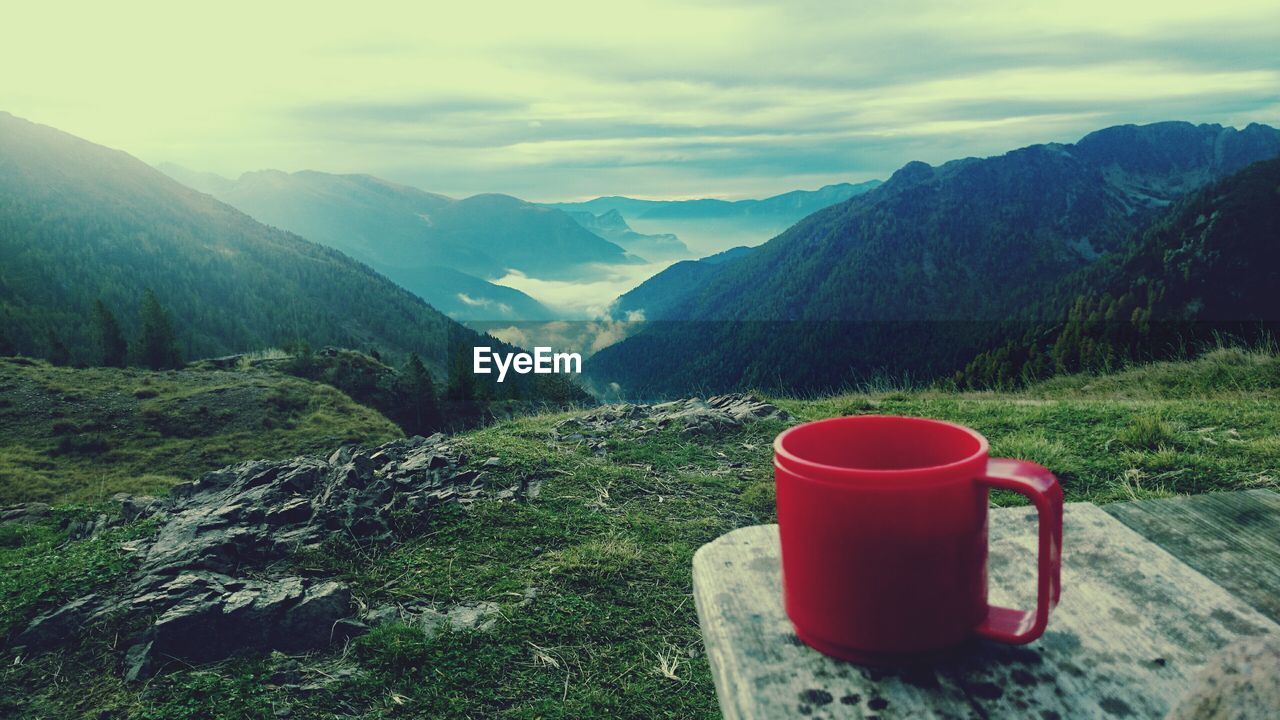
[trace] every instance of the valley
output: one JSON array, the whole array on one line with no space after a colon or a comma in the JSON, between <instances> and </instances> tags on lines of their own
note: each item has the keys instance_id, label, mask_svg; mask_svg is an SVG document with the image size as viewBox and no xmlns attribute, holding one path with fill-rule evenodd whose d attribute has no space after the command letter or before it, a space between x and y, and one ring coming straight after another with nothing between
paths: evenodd
<instances>
[{"instance_id":1,"label":"valley","mask_svg":"<svg viewBox=\"0 0 1280 720\"><path fill-rule=\"evenodd\" d=\"M458 200L366 175L338 175L308 171L289 173L272 170L245 173L235 180L170 164L161 164L159 169L176 180L216 198L263 222L346 253L392 279L456 321L477 323L520 322L527 332L541 322L599 320L615 299L672 263L697 256L671 228L714 240L700 247L718 247L727 237L758 245L812 211L872 189L877 183L831 186L813 192L797 191L763 200L662 202L603 198L582 203L532 204L510 196L480 195ZM638 233L629 223L641 223L648 229Z\"/></svg>"}]
</instances>

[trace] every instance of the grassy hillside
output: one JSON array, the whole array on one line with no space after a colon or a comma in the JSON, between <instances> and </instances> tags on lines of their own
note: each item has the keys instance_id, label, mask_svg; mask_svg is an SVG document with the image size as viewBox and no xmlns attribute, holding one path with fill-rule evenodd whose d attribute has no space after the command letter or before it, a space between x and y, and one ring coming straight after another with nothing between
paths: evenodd
<instances>
[{"instance_id":1,"label":"grassy hillside","mask_svg":"<svg viewBox=\"0 0 1280 720\"><path fill-rule=\"evenodd\" d=\"M0 506L25 501L93 503L117 492L153 493L216 468L253 457L283 457L328 450L340 444L381 442L402 435L397 427L375 411L357 404L335 388L263 370L226 371L188 370L157 373L132 369L69 369L21 358L0 358Z\"/></svg>"},{"instance_id":2,"label":"grassy hillside","mask_svg":"<svg viewBox=\"0 0 1280 720\"><path fill-rule=\"evenodd\" d=\"M459 441L471 458L501 457L497 488L524 477L543 480L541 495L529 503L479 502L468 511L452 510L382 546L360 547L342 541L294 561L305 573L336 576L352 585L362 603L377 604L424 599L440 606L481 599L501 604L502 614L491 631L448 632L430 639L409 626L384 626L340 650L290 660L281 656L241 658L213 666L180 668L139 685L125 686L110 663L111 628L90 633L75 651L0 661L0 713L21 717L96 717L104 708L134 718L274 718L286 707L290 717L557 717L714 718L719 716L690 593L690 561L697 547L736 527L774 520L769 442L785 423L765 420L732 432L690 438L671 432L607 436L604 457L580 441L556 438L551 431L564 414L524 418L462 435ZM1037 460L1059 473L1069 501L1097 501L1280 485L1280 358L1274 352L1222 349L1194 361L1138 367L1115 375L1068 377L1014 393L878 392L814 399L777 399L798 420L871 412L934 416L967 423L989 436L996 454ZM77 512L68 508L39 525L0 527L0 632L56 602L70 584L110 583L132 563L120 543L149 529L144 523L118 527L93 540L63 544L61 525ZM300 674L310 691L285 686ZM537 595L531 605L520 602L532 587Z\"/></svg>"}]
</instances>

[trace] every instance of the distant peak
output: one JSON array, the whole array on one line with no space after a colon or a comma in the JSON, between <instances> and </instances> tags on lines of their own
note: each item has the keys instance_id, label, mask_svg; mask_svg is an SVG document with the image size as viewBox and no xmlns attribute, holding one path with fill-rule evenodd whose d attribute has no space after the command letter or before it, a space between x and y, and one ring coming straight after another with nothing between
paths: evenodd
<instances>
[{"instance_id":1,"label":"distant peak","mask_svg":"<svg viewBox=\"0 0 1280 720\"><path fill-rule=\"evenodd\" d=\"M1088 133L1076 143L1076 147L1085 147L1096 144L1137 141L1150 142L1167 142L1178 138L1217 135L1223 132L1225 126L1215 123L1198 125L1185 121L1163 121L1147 124L1125 124L1107 127ZM1229 127L1225 129L1234 133L1234 128Z\"/></svg>"},{"instance_id":2,"label":"distant peak","mask_svg":"<svg viewBox=\"0 0 1280 720\"><path fill-rule=\"evenodd\" d=\"M934 174L934 167L922 161L915 160L909 162L893 173L887 183L895 185L908 185L923 182L932 178Z\"/></svg>"},{"instance_id":3,"label":"distant peak","mask_svg":"<svg viewBox=\"0 0 1280 720\"><path fill-rule=\"evenodd\" d=\"M466 198L466 201L498 203L521 204L526 202L513 196L501 193L481 193Z\"/></svg>"},{"instance_id":4,"label":"distant peak","mask_svg":"<svg viewBox=\"0 0 1280 720\"><path fill-rule=\"evenodd\" d=\"M243 172L238 179L241 180L251 180L257 178L280 178L287 177L291 174L277 169L266 168L257 170Z\"/></svg>"}]
</instances>

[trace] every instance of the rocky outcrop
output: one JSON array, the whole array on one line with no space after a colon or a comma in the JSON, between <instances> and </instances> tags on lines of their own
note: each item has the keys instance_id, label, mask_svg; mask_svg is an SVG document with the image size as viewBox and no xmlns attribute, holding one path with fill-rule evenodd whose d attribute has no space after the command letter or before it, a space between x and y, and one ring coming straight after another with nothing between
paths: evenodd
<instances>
[{"instance_id":1,"label":"rocky outcrop","mask_svg":"<svg viewBox=\"0 0 1280 720\"><path fill-rule=\"evenodd\" d=\"M143 572L152 575L194 569L228 573L265 565L301 549L311 548L336 532L360 541L379 541L389 536L391 519L401 512L423 512L446 502L475 499L482 491L487 475L484 471L462 469L465 458L452 451L443 434L399 440L365 452L341 448L326 459L306 456L283 462L251 461L209 473L196 482L173 488L174 503L164 524L144 557Z\"/></svg>"},{"instance_id":2,"label":"rocky outcrop","mask_svg":"<svg viewBox=\"0 0 1280 720\"><path fill-rule=\"evenodd\" d=\"M669 428L691 435L734 429L751 422L763 419L789 420L787 412L752 395L731 394L711 397L707 399L691 398L650 405L637 405L625 404L604 406L585 414L564 420L555 427L560 440L585 441L598 445L596 441L608 434L618 432L645 435Z\"/></svg>"},{"instance_id":3,"label":"rocky outcrop","mask_svg":"<svg viewBox=\"0 0 1280 720\"><path fill-rule=\"evenodd\" d=\"M363 624L349 619L354 615L350 590L338 582L305 578L275 569L298 550L317 547L325 538L340 537L365 544L390 537L394 517L419 516L445 503L469 503L486 491L492 459L472 470L443 434L395 441L369 450L342 448L329 456L246 462L206 474L197 481L176 486L169 499L117 497L124 519L154 516L163 523L154 538L126 546L142 558L132 583L119 596L86 595L36 618L12 643L37 649L70 640L84 625L119 616L153 618L147 628L135 638L126 656L125 676L144 677L159 656L194 662L217 660L243 650L306 651L361 632ZM70 529L77 538L95 534L106 525L105 515ZM494 491L506 498L519 499L521 485Z\"/></svg>"},{"instance_id":4,"label":"rocky outcrop","mask_svg":"<svg viewBox=\"0 0 1280 720\"><path fill-rule=\"evenodd\" d=\"M0 523L7 522L28 523L37 521L49 515L51 509L48 504L40 502L32 502L0 509Z\"/></svg>"}]
</instances>

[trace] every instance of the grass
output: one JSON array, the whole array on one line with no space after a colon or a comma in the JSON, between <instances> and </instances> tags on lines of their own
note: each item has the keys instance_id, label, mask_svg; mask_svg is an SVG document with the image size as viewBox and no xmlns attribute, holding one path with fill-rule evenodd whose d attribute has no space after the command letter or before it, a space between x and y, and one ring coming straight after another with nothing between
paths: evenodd
<instances>
[{"instance_id":1,"label":"grass","mask_svg":"<svg viewBox=\"0 0 1280 720\"><path fill-rule=\"evenodd\" d=\"M174 669L142 685L124 686L111 666L110 633L104 632L65 652L25 657L0 656L0 714L21 717L94 717L105 709L121 718L273 718L286 707L290 717L713 718L719 714L691 597L690 564L696 548L733 528L773 520L770 440L786 425L766 420L733 432L693 440L674 433L610 437L605 458L577 443L551 440L551 428L565 415L547 415L510 421L459 436L474 463L495 455L505 459L494 485L502 487L530 477L544 481L540 497L529 503L480 502L467 510L451 508L421 523L405 523L396 541L370 547L340 541L295 559L298 572L342 578L365 604L497 602L503 611L492 630L448 632L431 638L410 626L384 626L341 649L300 657L306 681L326 681L306 694L271 681L285 659L278 656L241 658L205 667ZM813 399L777 399L800 420L859 413L891 413L945 418L974 426L992 440L993 454L1037 460L1058 473L1070 501L1105 502L1225 489L1276 488L1280 470L1280 360L1273 354L1215 352L1193 361L1138 367L1114 375L1062 378L1016 393L958 393L900 390ZM27 531L36 539L8 547L0 536L0 571L15 590L2 611L10 624L30 616L53 577L29 574L40 557L72 557L81 585L107 585L119 576L118 538L59 545L59 518Z\"/></svg>"},{"instance_id":2,"label":"grass","mask_svg":"<svg viewBox=\"0 0 1280 720\"><path fill-rule=\"evenodd\" d=\"M208 471L243 459L281 457L324 451L344 443L374 443L400 436L400 430L377 412L360 405L331 387L263 370L227 371L187 370L156 373L133 369L76 369L55 367L41 361L12 358L0 360L0 469L0 506L25 501L89 503L104 500L117 492L156 493Z\"/></svg>"}]
</instances>

